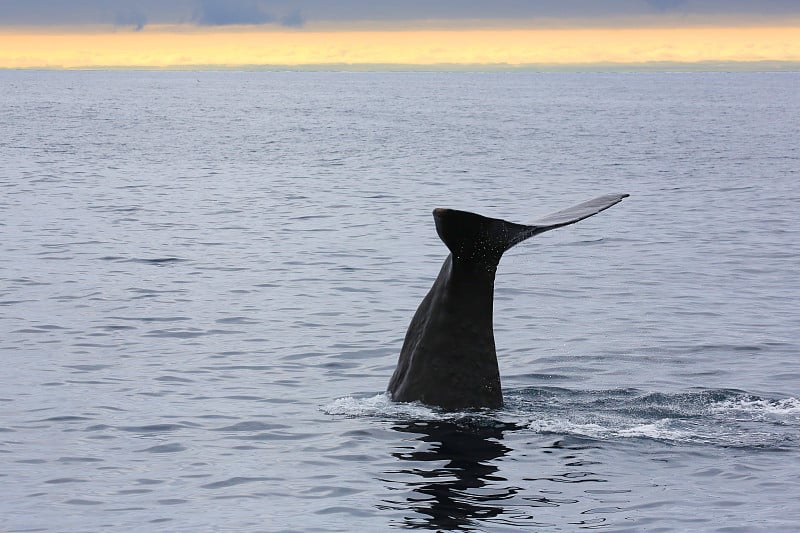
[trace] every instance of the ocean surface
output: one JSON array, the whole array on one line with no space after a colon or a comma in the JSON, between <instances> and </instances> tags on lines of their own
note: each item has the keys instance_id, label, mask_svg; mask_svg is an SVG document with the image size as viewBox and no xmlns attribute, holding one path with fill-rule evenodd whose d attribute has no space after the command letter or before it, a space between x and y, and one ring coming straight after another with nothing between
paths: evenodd
<instances>
[{"instance_id":1,"label":"ocean surface","mask_svg":"<svg viewBox=\"0 0 800 533\"><path fill-rule=\"evenodd\" d=\"M1 72L0 90L0 530L8 532L209 531L319 532L392 530L797 532L800 514L800 73L696 74L144 72ZM384 394L409 321L448 253L432 225L431 209L450 206L522 223L611 191L632 196L597 217L531 239L505 254L496 281L495 332L506 406L502 410L446 413L417 404L394 404Z\"/></svg>"}]
</instances>

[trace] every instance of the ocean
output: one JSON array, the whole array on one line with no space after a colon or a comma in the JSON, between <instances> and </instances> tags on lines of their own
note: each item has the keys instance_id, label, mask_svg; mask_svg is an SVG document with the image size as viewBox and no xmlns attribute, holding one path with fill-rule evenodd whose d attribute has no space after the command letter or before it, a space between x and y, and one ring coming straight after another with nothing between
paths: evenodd
<instances>
[{"instance_id":1,"label":"ocean","mask_svg":"<svg viewBox=\"0 0 800 533\"><path fill-rule=\"evenodd\" d=\"M517 73L99 72L1 71L0 76L0 503L0 530L11 532L201 531L306 532L421 530L456 531L796 532L800 520L800 149L800 73ZM585 221L535 237L508 251L498 268L494 313L495 335L505 400L504 409L447 413L420 404L394 404L384 395L409 322L447 255L430 216L434 207L452 207L524 224L597 195L629 192L623 203Z\"/></svg>"}]
</instances>

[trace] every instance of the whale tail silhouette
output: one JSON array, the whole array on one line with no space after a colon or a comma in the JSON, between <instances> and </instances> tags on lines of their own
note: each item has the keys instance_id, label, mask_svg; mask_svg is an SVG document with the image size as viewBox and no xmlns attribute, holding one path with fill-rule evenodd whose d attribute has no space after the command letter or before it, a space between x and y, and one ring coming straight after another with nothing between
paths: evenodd
<instances>
[{"instance_id":1,"label":"whale tail silhouette","mask_svg":"<svg viewBox=\"0 0 800 533\"><path fill-rule=\"evenodd\" d=\"M434 209L433 213L437 232L456 260L479 263L495 267L505 251L517 244L539 233L574 223L589 217L613 206L629 195L625 194L612 194L596 198L546 216L529 225L516 224L500 219L490 218L470 212L441 208Z\"/></svg>"},{"instance_id":2,"label":"whale tail silhouette","mask_svg":"<svg viewBox=\"0 0 800 533\"><path fill-rule=\"evenodd\" d=\"M450 251L433 285L418 307L407 330L396 368L389 382L388 391L394 401L418 401L449 410L469 408L500 408L503 404L502 392L493 331L493 303L495 274L502 254L516 244L536 234L573 223L598 213L620 202L627 194L603 196L551 214L529 225L516 224L467 212L441 208L433 210L437 232Z\"/></svg>"}]
</instances>

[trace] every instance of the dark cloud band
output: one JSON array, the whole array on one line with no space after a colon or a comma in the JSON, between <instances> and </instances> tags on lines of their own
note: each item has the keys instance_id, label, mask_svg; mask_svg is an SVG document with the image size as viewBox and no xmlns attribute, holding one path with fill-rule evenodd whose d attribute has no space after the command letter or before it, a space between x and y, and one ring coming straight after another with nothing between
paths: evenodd
<instances>
[{"instance_id":1,"label":"dark cloud band","mask_svg":"<svg viewBox=\"0 0 800 533\"><path fill-rule=\"evenodd\" d=\"M604 0L562 0L558 2L538 0L413 0L386 2L371 0L25 0L0 0L0 26L36 25L112 24L142 29L147 24L195 24L213 26L240 24L273 24L300 28L307 20L311 22L362 23L370 21L396 23L415 20L509 19L514 20L535 18L598 20L628 17L676 15L726 16L789 17L800 17L800 2L796 0Z\"/></svg>"}]
</instances>

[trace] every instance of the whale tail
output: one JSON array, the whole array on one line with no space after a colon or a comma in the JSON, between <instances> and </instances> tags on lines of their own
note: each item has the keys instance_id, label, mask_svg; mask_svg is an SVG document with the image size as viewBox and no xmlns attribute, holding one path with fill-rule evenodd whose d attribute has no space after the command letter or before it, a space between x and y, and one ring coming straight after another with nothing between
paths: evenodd
<instances>
[{"instance_id":1,"label":"whale tail","mask_svg":"<svg viewBox=\"0 0 800 533\"><path fill-rule=\"evenodd\" d=\"M433 210L437 233L456 259L496 266L505 251L517 244L539 233L574 223L596 214L620 202L627 194L612 194L598 197L546 216L529 225L516 224L500 219L491 218L469 212L442 208L438 208Z\"/></svg>"}]
</instances>

